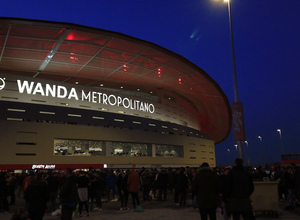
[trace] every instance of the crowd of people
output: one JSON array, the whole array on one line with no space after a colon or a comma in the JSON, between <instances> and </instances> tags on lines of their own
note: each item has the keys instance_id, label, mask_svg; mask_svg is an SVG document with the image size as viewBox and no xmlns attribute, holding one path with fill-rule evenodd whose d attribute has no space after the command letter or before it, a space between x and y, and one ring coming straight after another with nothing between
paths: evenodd
<instances>
[{"instance_id":1,"label":"crowd of people","mask_svg":"<svg viewBox=\"0 0 300 220\"><path fill-rule=\"evenodd\" d=\"M74 171L68 168L63 171L42 171L26 173L0 172L0 211L8 213L10 206L15 205L16 197L25 198L26 204L22 212L22 216L26 216L25 211L31 220L42 219L46 212L52 213L60 210L61 220L71 219L75 212L79 216L89 216L90 212L102 210L102 201L120 202L120 211L130 209L137 211L143 211L141 204L145 201L172 201L175 206L182 207L191 206L198 209L202 220L216 220L216 209L221 210L224 220L232 219L237 220L242 216L245 220L254 218L250 197L254 190L253 180L261 181L265 178L278 182L278 199L286 202L286 209L292 209L297 207L300 200L300 169L293 165L276 167L266 170L260 167L256 169L244 167L241 159L236 158L234 166L211 168L207 162L196 168L184 167L179 168L145 169L115 170L109 169L95 170L91 168L87 171ZM140 201L139 193L141 193L142 202ZM131 196L131 202L128 201Z\"/></svg>"}]
</instances>

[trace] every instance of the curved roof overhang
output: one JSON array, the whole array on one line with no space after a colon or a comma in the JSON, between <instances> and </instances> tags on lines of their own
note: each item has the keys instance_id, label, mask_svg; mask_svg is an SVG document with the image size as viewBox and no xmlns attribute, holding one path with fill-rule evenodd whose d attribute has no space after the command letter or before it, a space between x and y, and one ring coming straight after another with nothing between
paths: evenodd
<instances>
[{"instance_id":1,"label":"curved roof overhang","mask_svg":"<svg viewBox=\"0 0 300 220\"><path fill-rule=\"evenodd\" d=\"M126 35L115 32L67 23L11 18L0 18L0 73L23 75L29 77L46 79L69 83L80 82L78 84L99 87L100 83L109 88L120 89L120 84L127 90L137 91L137 88L142 92L154 95L157 90L162 88L166 91L174 92L193 103L200 115L199 120L201 130L217 143L224 141L230 135L232 119L230 105L226 96L217 83L203 70L183 57L155 44Z\"/></svg>"}]
</instances>

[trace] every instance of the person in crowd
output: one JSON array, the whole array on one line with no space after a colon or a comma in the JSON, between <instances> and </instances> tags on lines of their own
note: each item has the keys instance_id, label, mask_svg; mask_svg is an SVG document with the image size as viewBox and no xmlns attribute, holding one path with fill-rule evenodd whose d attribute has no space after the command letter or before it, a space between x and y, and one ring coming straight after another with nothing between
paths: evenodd
<instances>
[{"instance_id":1,"label":"person in crowd","mask_svg":"<svg viewBox=\"0 0 300 220\"><path fill-rule=\"evenodd\" d=\"M286 190L285 197L285 202L286 204L285 209L288 210L293 210L295 207L294 201L295 197L294 191L295 185L294 170L294 166L290 165L287 168L286 172L285 172L283 177L283 181L285 185Z\"/></svg>"},{"instance_id":2,"label":"person in crowd","mask_svg":"<svg viewBox=\"0 0 300 220\"><path fill-rule=\"evenodd\" d=\"M218 202L219 196L221 192L221 183L218 176L217 175L209 165L208 163L203 163L200 168L200 169L193 182L192 183L192 192L193 192L198 195L197 196L197 202L201 218L201 220L207 220L209 215L209 220L216 220L216 209L218 205Z\"/></svg>"},{"instance_id":3,"label":"person in crowd","mask_svg":"<svg viewBox=\"0 0 300 220\"><path fill-rule=\"evenodd\" d=\"M150 191L152 191L151 195L152 197L152 199L157 200L158 198L158 192L159 188L157 182L158 171L156 168L152 170L152 187Z\"/></svg>"},{"instance_id":4,"label":"person in crowd","mask_svg":"<svg viewBox=\"0 0 300 220\"><path fill-rule=\"evenodd\" d=\"M91 213L94 209L94 203L96 198L97 188L98 188L97 184L97 180L94 173L91 171L89 171L88 176L89 180L88 195L90 203L89 208Z\"/></svg>"},{"instance_id":5,"label":"person in crowd","mask_svg":"<svg viewBox=\"0 0 300 220\"><path fill-rule=\"evenodd\" d=\"M121 206L120 211L123 210L128 210L129 208L127 206L128 198L129 194L128 187L128 182L129 170L127 170L124 175L120 176L123 178L119 181L121 181L120 192L120 196Z\"/></svg>"},{"instance_id":6,"label":"person in crowd","mask_svg":"<svg viewBox=\"0 0 300 220\"><path fill-rule=\"evenodd\" d=\"M23 181L22 186L23 186L22 191L25 196L25 194L26 190L28 186L28 184L31 180L35 178L35 173L32 171L30 171L29 175L26 176ZM27 209L28 208L28 204L26 200L25 208Z\"/></svg>"},{"instance_id":7,"label":"person in crowd","mask_svg":"<svg viewBox=\"0 0 300 220\"><path fill-rule=\"evenodd\" d=\"M80 171L79 174L79 176L77 180L78 195L79 209L79 217L82 217L82 211L83 205L85 206L86 214L88 217L89 215L89 207L88 194L89 180L84 171Z\"/></svg>"},{"instance_id":8,"label":"person in crowd","mask_svg":"<svg viewBox=\"0 0 300 220\"><path fill-rule=\"evenodd\" d=\"M96 171L94 174L94 178L92 182L91 183L91 188L93 192L94 190L94 194L96 202L96 208L95 206L94 210L101 211L102 209L102 201L101 199L104 193L105 187L105 181L101 176L101 175L100 171ZM93 203L91 203L90 211L93 207ZM95 199L93 198L91 198L91 201Z\"/></svg>"},{"instance_id":9,"label":"person in crowd","mask_svg":"<svg viewBox=\"0 0 300 220\"><path fill-rule=\"evenodd\" d=\"M278 197L281 202L283 198L283 180L282 176L283 170L281 167L282 166L276 166L275 169L273 177L273 180L278 182Z\"/></svg>"},{"instance_id":10,"label":"person in crowd","mask_svg":"<svg viewBox=\"0 0 300 220\"><path fill-rule=\"evenodd\" d=\"M62 208L61 213L61 220L72 220L72 214L74 209L75 209L77 202L77 194L76 179L72 172L72 168L66 168L64 171L65 178L59 195L61 203Z\"/></svg>"},{"instance_id":11,"label":"person in crowd","mask_svg":"<svg viewBox=\"0 0 300 220\"><path fill-rule=\"evenodd\" d=\"M48 211L53 212L57 209L57 201L56 201L58 193L59 186L59 182L58 177L53 174L51 170L49 170L45 178L45 179L48 183L48 189L50 197L48 204Z\"/></svg>"},{"instance_id":12,"label":"person in crowd","mask_svg":"<svg viewBox=\"0 0 300 220\"><path fill-rule=\"evenodd\" d=\"M133 169L131 169L130 174L129 173L127 184L128 182L128 190L132 197L132 200L134 209L138 208L136 207L141 205L139 200L138 193L140 189L140 178L138 173Z\"/></svg>"},{"instance_id":13,"label":"person in crowd","mask_svg":"<svg viewBox=\"0 0 300 220\"><path fill-rule=\"evenodd\" d=\"M151 189L153 177L152 176L152 172L151 174L150 170L146 169L141 175L141 181L143 192L143 200L145 200L150 201L150 197L149 196Z\"/></svg>"},{"instance_id":14,"label":"person in crowd","mask_svg":"<svg viewBox=\"0 0 300 220\"><path fill-rule=\"evenodd\" d=\"M42 173L37 173L28 183L28 185L24 195L25 200L27 201L28 207L29 218L32 220L42 220L45 214L47 207L47 202L49 201L50 197L48 189L48 182L43 179L42 178Z\"/></svg>"},{"instance_id":15,"label":"person in crowd","mask_svg":"<svg viewBox=\"0 0 300 220\"><path fill-rule=\"evenodd\" d=\"M120 201L121 194L120 196L121 192L121 189L122 181L124 174L124 172L118 169L116 171L116 183L117 193L115 193L119 196L118 198Z\"/></svg>"},{"instance_id":16,"label":"person in crowd","mask_svg":"<svg viewBox=\"0 0 300 220\"><path fill-rule=\"evenodd\" d=\"M244 220L253 220L253 209L251 203L250 197L254 190L254 186L252 176L248 170L244 168L243 164L243 160L240 158L236 158L234 166L228 173L225 184L223 197L224 201L229 203L230 209L231 215L232 213L233 220L240 220L240 216L242 216Z\"/></svg>"},{"instance_id":17,"label":"person in crowd","mask_svg":"<svg viewBox=\"0 0 300 220\"><path fill-rule=\"evenodd\" d=\"M252 175L254 180L258 180L259 181L263 180L264 177L268 177L268 175L265 170L262 166L259 166L255 171L253 175Z\"/></svg>"},{"instance_id":18,"label":"person in crowd","mask_svg":"<svg viewBox=\"0 0 300 220\"><path fill-rule=\"evenodd\" d=\"M300 167L296 166L295 167L294 177L295 183L295 195L297 203L298 204L294 204L298 207L300 207Z\"/></svg>"},{"instance_id":19,"label":"person in crowd","mask_svg":"<svg viewBox=\"0 0 300 220\"><path fill-rule=\"evenodd\" d=\"M176 181L175 190L175 203L181 207L183 206L184 208L186 205L186 198L187 192L189 185L189 183L185 168L180 168L182 169L178 169L178 173ZM176 201L177 198L177 203Z\"/></svg>"},{"instance_id":20,"label":"person in crowd","mask_svg":"<svg viewBox=\"0 0 300 220\"><path fill-rule=\"evenodd\" d=\"M4 211L6 214L9 210L8 200L9 190L8 185L7 176L5 172L1 172L0 175L0 211Z\"/></svg>"},{"instance_id":21,"label":"person in crowd","mask_svg":"<svg viewBox=\"0 0 300 220\"><path fill-rule=\"evenodd\" d=\"M18 199L19 197L20 199L21 192L23 192L23 184L24 180L27 176L28 175L24 172L21 173L21 174L17 176L18 194L17 192Z\"/></svg>"},{"instance_id":22,"label":"person in crowd","mask_svg":"<svg viewBox=\"0 0 300 220\"><path fill-rule=\"evenodd\" d=\"M179 205L179 199L178 184L177 185L178 178L179 173L180 175L180 170L181 169L177 168L175 170L176 175L174 175L173 183L172 183L174 187L174 204Z\"/></svg>"},{"instance_id":23,"label":"person in crowd","mask_svg":"<svg viewBox=\"0 0 300 220\"><path fill-rule=\"evenodd\" d=\"M116 190L116 180L117 182L116 175L115 176L114 172L112 169L108 171L106 178L107 185L107 189L108 201L114 201L114 199L116 191L115 188Z\"/></svg>"},{"instance_id":24,"label":"person in crowd","mask_svg":"<svg viewBox=\"0 0 300 220\"><path fill-rule=\"evenodd\" d=\"M222 215L224 220L229 220L230 218L230 212L229 207L228 200L226 200L223 196L225 194L224 190L226 181L227 181L228 173L232 168L231 166L226 166L223 171L223 173L219 176L221 183L222 189Z\"/></svg>"},{"instance_id":25,"label":"person in crowd","mask_svg":"<svg viewBox=\"0 0 300 220\"><path fill-rule=\"evenodd\" d=\"M157 184L159 188L159 195L158 200L162 201L166 201L167 197L167 192L169 180L168 179L168 175L166 171L166 169L161 169L161 171L162 172L158 173L157 178Z\"/></svg>"},{"instance_id":26,"label":"person in crowd","mask_svg":"<svg viewBox=\"0 0 300 220\"><path fill-rule=\"evenodd\" d=\"M197 194L195 194L192 190L191 192L191 196L193 208L197 208ZM191 184L192 183L193 183L198 172L198 169L197 168L193 168L192 171L192 176L193 176Z\"/></svg>"},{"instance_id":27,"label":"person in crowd","mask_svg":"<svg viewBox=\"0 0 300 220\"><path fill-rule=\"evenodd\" d=\"M169 191L170 193L174 193L175 186L177 175L176 170L171 168L169 168L168 176L169 182Z\"/></svg>"},{"instance_id":28,"label":"person in crowd","mask_svg":"<svg viewBox=\"0 0 300 220\"><path fill-rule=\"evenodd\" d=\"M8 182L8 186L9 190L10 200L9 205L15 205L15 200L16 198L15 193L17 185L17 179L14 173L11 173L9 176Z\"/></svg>"}]
</instances>

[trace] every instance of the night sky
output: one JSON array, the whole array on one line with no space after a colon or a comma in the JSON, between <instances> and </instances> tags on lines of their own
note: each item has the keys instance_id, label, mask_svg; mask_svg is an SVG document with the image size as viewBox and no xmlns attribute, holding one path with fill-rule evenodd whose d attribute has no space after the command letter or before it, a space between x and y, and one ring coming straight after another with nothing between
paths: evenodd
<instances>
[{"instance_id":1,"label":"night sky","mask_svg":"<svg viewBox=\"0 0 300 220\"><path fill-rule=\"evenodd\" d=\"M300 0L231 0L232 18L239 96L239 100L243 102L246 134L248 145L244 145L245 160L250 159L251 165L259 165L263 154L266 163L281 161L280 153L282 148L284 153L300 153L300 115ZM228 97L230 104L234 101L230 36L228 13L227 3L222 0L125 0L72 0L49 1L33 0L12 0L1 2L0 16L34 19L73 23L122 33L154 43L181 55L206 71L220 86ZM234 159L238 154L234 147L236 143L231 134L227 140L220 144L216 145L216 155L217 165L232 164ZM281 129L282 134L281 145L279 133L276 129ZM262 142L258 137L262 136Z\"/></svg>"}]
</instances>

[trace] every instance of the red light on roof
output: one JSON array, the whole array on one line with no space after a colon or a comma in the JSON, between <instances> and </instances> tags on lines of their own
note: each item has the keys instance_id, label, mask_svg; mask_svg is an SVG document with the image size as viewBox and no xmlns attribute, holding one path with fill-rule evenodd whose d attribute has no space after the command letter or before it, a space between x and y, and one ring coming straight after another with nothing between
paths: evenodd
<instances>
[{"instance_id":1,"label":"red light on roof","mask_svg":"<svg viewBox=\"0 0 300 220\"><path fill-rule=\"evenodd\" d=\"M76 53L71 52L70 54L71 56L70 57L70 61L71 59L72 63L74 63L78 61L78 58L74 56L76 56Z\"/></svg>"},{"instance_id":2,"label":"red light on roof","mask_svg":"<svg viewBox=\"0 0 300 220\"><path fill-rule=\"evenodd\" d=\"M70 41L74 40L74 35L75 34L71 33L67 36L66 40L70 40Z\"/></svg>"},{"instance_id":3,"label":"red light on roof","mask_svg":"<svg viewBox=\"0 0 300 220\"><path fill-rule=\"evenodd\" d=\"M178 82L180 86L182 82L182 79L180 78L178 78Z\"/></svg>"},{"instance_id":4,"label":"red light on roof","mask_svg":"<svg viewBox=\"0 0 300 220\"><path fill-rule=\"evenodd\" d=\"M123 66L125 73L129 68L129 66L125 64Z\"/></svg>"}]
</instances>

